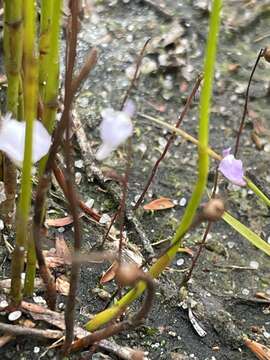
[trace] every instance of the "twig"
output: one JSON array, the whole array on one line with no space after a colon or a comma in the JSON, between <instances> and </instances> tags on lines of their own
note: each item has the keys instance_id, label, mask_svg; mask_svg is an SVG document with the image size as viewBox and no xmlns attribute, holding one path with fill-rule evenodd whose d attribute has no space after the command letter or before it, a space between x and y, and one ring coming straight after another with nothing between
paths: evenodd
<instances>
[{"instance_id":1,"label":"twig","mask_svg":"<svg viewBox=\"0 0 270 360\"><path fill-rule=\"evenodd\" d=\"M96 64L97 60L97 55L98 53L96 48L92 48L94 49L91 49L78 75L73 80L71 84L71 92L74 94L78 91L82 84L86 79L86 78Z\"/></svg>"},{"instance_id":2,"label":"twig","mask_svg":"<svg viewBox=\"0 0 270 360\"><path fill-rule=\"evenodd\" d=\"M18 336L24 336L37 337L53 339L57 339L62 337L63 336L63 332L62 331L46 329L36 329L23 327L23 326L0 323L0 330L6 333Z\"/></svg>"},{"instance_id":3,"label":"twig","mask_svg":"<svg viewBox=\"0 0 270 360\"><path fill-rule=\"evenodd\" d=\"M205 243L207 239L207 237L211 229L213 223L212 221L208 221L203 237L198 250L195 256L192 260L192 262L189 271L184 278L184 283L187 283L190 279L192 275L194 269L196 265L202 251L205 245ZM211 198L214 199L216 194L218 182L218 175L219 175L218 171L218 167L216 167L215 171L215 175L213 191L212 190Z\"/></svg>"},{"instance_id":4,"label":"twig","mask_svg":"<svg viewBox=\"0 0 270 360\"><path fill-rule=\"evenodd\" d=\"M247 88L245 96L245 101L244 108L240 125L238 131L235 146L234 152L234 156L236 157L239 149L240 139L243 130L245 119L247 114L249 97L249 93L251 82L257 66L261 57L263 56L265 49L262 49L260 50L255 63L251 72Z\"/></svg>"},{"instance_id":5,"label":"twig","mask_svg":"<svg viewBox=\"0 0 270 360\"><path fill-rule=\"evenodd\" d=\"M68 197L67 192L66 183L66 179L63 173L63 172L57 164L55 163L53 167L53 171L56 179L62 190L66 198ZM101 215L99 214L94 210L85 204L82 200L77 198L78 204L79 207L88 215L94 219L94 220L99 221L101 217Z\"/></svg>"},{"instance_id":6,"label":"twig","mask_svg":"<svg viewBox=\"0 0 270 360\"><path fill-rule=\"evenodd\" d=\"M135 81L136 82L139 70L146 48L149 43L151 39L152 38L148 38L145 43L143 47L140 52L138 59L137 59L135 71L133 76L129 87L126 92L121 104L120 109L121 110L123 110L125 104L130 95L131 92L135 85Z\"/></svg>"},{"instance_id":7,"label":"twig","mask_svg":"<svg viewBox=\"0 0 270 360\"><path fill-rule=\"evenodd\" d=\"M72 159L70 142L71 114L69 110L67 115L66 130L66 141L64 141L64 150L67 174L66 185L70 210L73 218L74 230L74 251L80 251L81 243L81 236L80 223L78 213L78 202L76 192L73 184L72 163L73 163ZM74 338L75 311L76 295L78 285L80 269L80 264L72 263L70 281L70 287L66 305L65 314L66 333L65 340L63 347L63 354L65 355L69 352L69 348ZM79 1L75 0L76 1L70 1L69 5L71 14L70 32L68 32L67 54L66 69L67 69L66 76L66 80L72 80L74 64L76 57L76 49L78 29ZM65 103L67 97L69 106L70 107L74 94L72 87L69 89L67 82L65 84Z\"/></svg>"},{"instance_id":8,"label":"twig","mask_svg":"<svg viewBox=\"0 0 270 360\"><path fill-rule=\"evenodd\" d=\"M141 194L134 207L134 211L135 210L139 207L143 200L145 195L149 188L158 169L160 163L164 158L170 147L175 138L175 134L173 133L172 133L169 138L166 144L162 153L156 162L154 166L143 190ZM190 107L192 101L199 87L202 80L202 75L199 75L193 88L191 93L187 99L186 103L183 110L178 117L178 119L175 125L177 129L181 124L186 114Z\"/></svg>"}]
</instances>

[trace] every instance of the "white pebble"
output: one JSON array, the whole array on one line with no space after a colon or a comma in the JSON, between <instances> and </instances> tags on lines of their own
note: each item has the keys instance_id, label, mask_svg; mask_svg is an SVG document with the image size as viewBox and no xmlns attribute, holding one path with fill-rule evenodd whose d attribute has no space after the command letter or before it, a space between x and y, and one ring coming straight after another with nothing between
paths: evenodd
<instances>
[{"instance_id":1,"label":"white pebble","mask_svg":"<svg viewBox=\"0 0 270 360\"><path fill-rule=\"evenodd\" d=\"M110 216L107 214L103 214L100 219L99 222L101 224L106 224L110 222L111 220Z\"/></svg>"},{"instance_id":2,"label":"white pebble","mask_svg":"<svg viewBox=\"0 0 270 360\"><path fill-rule=\"evenodd\" d=\"M251 261L250 262L250 267L253 269L258 269L259 267L259 263L257 261L253 260Z\"/></svg>"},{"instance_id":3,"label":"white pebble","mask_svg":"<svg viewBox=\"0 0 270 360\"><path fill-rule=\"evenodd\" d=\"M246 288L242 289L242 294L246 296L250 294L248 293L251 292L247 289Z\"/></svg>"},{"instance_id":4,"label":"white pebble","mask_svg":"<svg viewBox=\"0 0 270 360\"><path fill-rule=\"evenodd\" d=\"M181 258L179 259L178 259L176 263L178 267L179 266L182 266L184 264L184 260L185 259Z\"/></svg>"},{"instance_id":5,"label":"white pebble","mask_svg":"<svg viewBox=\"0 0 270 360\"><path fill-rule=\"evenodd\" d=\"M35 346L33 352L36 354L40 352L40 348L37 346Z\"/></svg>"},{"instance_id":6,"label":"white pebble","mask_svg":"<svg viewBox=\"0 0 270 360\"><path fill-rule=\"evenodd\" d=\"M8 316L9 321L15 321L19 319L21 317L22 313L20 310L16 310L18 311L11 312Z\"/></svg>"},{"instance_id":7,"label":"white pebble","mask_svg":"<svg viewBox=\"0 0 270 360\"><path fill-rule=\"evenodd\" d=\"M46 303L45 299L41 296L33 296L33 301L37 304L41 304L45 305Z\"/></svg>"},{"instance_id":8,"label":"white pebble","mask_svg":"<svg viewBox=\"0 0 270 360\"><path fill-rule=\"evenodd\" d=\"M2 219L0 219L0 230L3 230L4 228L4 223Z\"/></svg>"},{"instance_id":9,"label":"white pebble","mask_svg":"<svg viewBox=\"0 0 270 360\"><path fill-rule=\"evenodd\" d=\"M80 169L84 167L84 165L83 160L77 160L77 162L76 160L74 164L75 166L75 167Z\"/></svg>"},{"instance_id":10,"label":"white pebble","mask_svg":"<svg viewBox=\"0 0 270 360\"><path fill-rule=\"evenodd\" d=\"M186 205L187 201L187 199L183 197L183 198L180 199L179 204L182 208L183 207Z\"/></svg>"}]
</instances>

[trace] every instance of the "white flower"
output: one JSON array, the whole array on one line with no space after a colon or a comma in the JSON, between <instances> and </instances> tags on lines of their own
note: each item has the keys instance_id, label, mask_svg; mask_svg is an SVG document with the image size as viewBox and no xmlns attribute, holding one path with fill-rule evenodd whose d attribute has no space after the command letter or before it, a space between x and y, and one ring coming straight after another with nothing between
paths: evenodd
<instances>
[{"instance_id":1,"label":"white flower","mask_svg":"<svg viewBox=\"0 0 270 360\"><path fill-rule=\"evenodd\" d=\"M18 167L22 167L24 156L25 134L26 127L26 123L18 121L12 118L11 114L9 113L2 117L0 124L0 150L6 153L6 154ZM51 143L51 137L48 132L40 121L35 120L33 130L32 162L35 163L48 153Z\"/></svg>"},{"instance_id":2,"label":"white flower","mask_svg":"<svg viewBox=\"0 0 270 360\"><path fill-rule=\"evenodd\" d=\"M103 119L100 126L100 135L102 140L102 144L98 150L96 154L96 159L101 161L108 157L111 153L129 137L131 136L133 131L133 127L131 117L134 113L135 109L134 102L128 101L126 105L122 111L116 111L111 108L104 109L101 113Z\"/></svg>"}]
</instances>

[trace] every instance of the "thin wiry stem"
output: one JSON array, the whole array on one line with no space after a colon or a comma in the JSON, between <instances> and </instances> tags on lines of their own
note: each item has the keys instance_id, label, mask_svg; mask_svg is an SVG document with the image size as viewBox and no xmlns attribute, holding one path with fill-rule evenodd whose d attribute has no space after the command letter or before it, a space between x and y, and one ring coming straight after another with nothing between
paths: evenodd
<instances>
[{"instance_id":1,"label":"thin wiry stem","mask_svg":"<svg viewBox=\"0 0 270 360\"><path fill-rule=\"evenodd\" d=\"M67 115L66 134L66 141L64 141L64 147L67 173L68 175L66 185L70 209L74 223L74 248L75 252L80 251L81 243L81 235L79 218L78 213L78 202L76 193L72 179L72 160L70 142L71 114L69 110ZM78 29L79 2L75 0L70 2L71 18L70 31L68 35L66 66L65 101L70 107L74 94L69 86L72 82L73 72L76 56L76 49ZM76 295L78 285L80 270L80 264L73 262L71 270L70 287L65 312L65 318L66 332L65 341L63 347L63 353L67 354L74 338L75 311Z\"/></svg>"},{"instance_id":2,"label":"thin wiry stem","mask_svg":"<svg viewBox=\"0 0 270 360\"><path fill-rule=\"evenodd\" d=\"M260 50L255 63L251 72L247 88L245 96L245 101L244 108L241 121L240 124L237 134L234 152L234 156L236 157L239 149L240 142L240 138L243 130L245 119L247 114L249 97L249 92L252 79L256 69L261 57L263 57L265 49L262 49Z\"/></svg>"},{"instance_id":3,"label":"thin wiry stem","mask_svg":"<svg viewBox=\"0 0 270 360\"><path fill-rule=\"evenodd\" d=\"M161 162L165 157L171 145L175 138L175 134L171 134L166 144L162 153L158 159L157 160L154 166L143 190L135 205L134 206L134 210L135 210L139 207L143 200L145 196L145 195L149 188L155 176L158 169L159 165ZM177 129L181 124L183 120L191 105L193 99L199 87L202 80L202 75L200 75L197 79L191 93L187 99L186 103L182 112L181 112L175 125Z\"/></svg>"}]
</instances>

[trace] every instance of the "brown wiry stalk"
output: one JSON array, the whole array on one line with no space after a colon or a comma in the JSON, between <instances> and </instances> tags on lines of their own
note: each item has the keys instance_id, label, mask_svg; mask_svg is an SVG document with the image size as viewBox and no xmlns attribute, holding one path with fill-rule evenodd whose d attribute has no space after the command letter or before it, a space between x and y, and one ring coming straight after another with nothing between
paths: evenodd
<instances>
[{"instance_id":1,"label":"brown wiry stalk","mask_svg":"<svg viewBox=\"0 0 270 360\"><path fill-rule=\"evenodd\" d=\"M198 250L195 256L192 260L192 262L189 270L184 279L183 283L186 283L191 279L193 271L197 263L201 253L205 245L207 238L208 235L212 227L213 221L208 221L206 228L204 232L203 237ZM213 199L215 198L218 184L218 178L219 174L218 171L218 167L216 167L215 174L214 185L211 197Z\"/></svg>"},{"instance_id":2,"label":"brown wiry stalk","mask_svg":"<svg viewBox=\"0 0 270 360\"><path fill-rule=\"evenodd\" d=\"M90 334L85 337L74 342L71 347L71 351L74 352L87 348L91 345L109 337L119 333L123 331L126 331L141 324L145 320L151 309L153 303L155 291L155 285L153 280L151 276L135 266L129 265L120 266L118 272L116 276L121 286L133 286L140 281L146 282L147 292L146 297L142 306L136 314L129 319L110 325L103 329Z\"/></svg>"},{"instance_id":3,"label":"brown wiry stalk","mask_svg":"<svg viewBox=\"0 0 270 360\"><path fill-rule=\"evenodd\" d=\"M122 184L122 194L120 204L117 210L110 223L109 228L104 237L101 246L103 247L108 235L109 235L110 230L118 217L120 224L120 231L119 254L119 262L121 258L122 245L123 241L124 219L125 209L126 205L126 201L128 190L128 186L129 176L131 168L132 154L132 143L131 139L128 140L127 153L126 166L124 178ZM146 42L141 50L137 60L136 65L135 71L130 84L121 103L120 110L124 110L123 109L130 95L133 88L134 88L137 77L138 77L139 71L147 45L150 43L151 38L146 40Z\"/></svg>"},{"instance_id":4,"label":"brown wiry stalk","mask_svg":"<svg viewBox=\"0 0 270 360\"><path fill-rule=\"evenodd\" d=\"M237 134L234 152L234 156L236 157L239 149L240 142L240 138L243 130L244 124L248 109L249 93L251 82L256 69L261 57L265 56L264 55L265 49L262 49L260 50L255 63L251 72L247 88L245 96L245 101L244 108L241 121L240 124Z\"/></svg>"},{"instance_id":5,"label":"brown wiry stalk","mask_svg":"<svg viewBox=\"0 0 270 360\"><path fill-rule=\"evenodd\" d=\"M145 196L145 195L149 188L155 176L159 166L161 162L164 158L175 138L175 134L171 134L166 144L162 153L156 162L153 168L145 186L143 190L134 207L134 211L135 210L139 207L143 200ZM180 126L183 120L191 105L193 99L199 87L202 80L202 75L199 75L193 88L192 91L187 100L183 110L180 114L176 123L175 126L177 128Z\"/></svg>"},{"instance_id":6,"label":"brown wiry stalk","mask_svg":"<svg viewBox=\"0 0 270 360\"><path fill-rule=\"evenodd\" d=\"M78 91L89 74L94 67L96 65L98 52L96 48L92 48L94 49L91 49L82 67L79 72L79 73L73 80L71 86L71 91L74 95Z\"/></svg>"},{"instance_id":7,"label":"brown wiry stalk","mask_svg":"<svg viewBox=\"0 0 270 360\"><path fill-rule=\"evenodd\" d=\"M67 199L68 196L66 184L66 179L62 171L59 167L58 165L54 164L54 165L53 169L54 175L64 194ZM91 216L94 220L99 221L101 217L96 211L86 205L81 199L77 199L78 201L78 205L87 215Z\"/></svg>"},{"instance_id":8,"label":"brown wiry stalk","mask_svg":"<svg viewBox=\"0 0 270 360\"><path fill-rule=\"evenodd\" d=\"M81 236L80 223L78 213L78 203L76 191L74 187L74 183L72 171L72 164L73 164L71 152L70 140L71 118L71 113L69 112L67 117L66 128L66 139L64 142L64 150L67 174L66 189L67 189L70 211L73 218L74 230L74 248L75 252L80 251L81 245ZM78 285L80 270L80 264L73 263L71 268L70 287L65 312L65 318L66 332L65 341L63 347L63 353L67 354L74 337L75 311L76 294ZM76 49L78 29L79 3L78 1L71 1L69 5L70 7L71 17L70 26L68 34L68 49L66 61L66 68L71 69L70 80L72 80L73 69L76 57ZM68 88L68 83L65 83L65 102L69 96L69 100L68 104L70 104L74 95L71 89ZM68 70L65 77L68 78Z\"/></svg>"}]
</instances>

